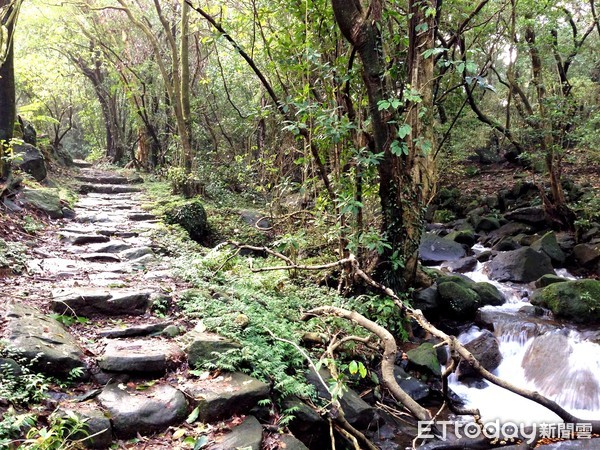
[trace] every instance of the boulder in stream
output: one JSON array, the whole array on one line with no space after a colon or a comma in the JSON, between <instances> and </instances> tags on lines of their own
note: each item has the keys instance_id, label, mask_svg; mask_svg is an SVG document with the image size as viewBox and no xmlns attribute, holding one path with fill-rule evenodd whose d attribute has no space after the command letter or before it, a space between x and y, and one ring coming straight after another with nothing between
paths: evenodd
<instances>
[{"instance_id":1,"label":"boulder in stream","mask_svg":"<svg viewBox=\"0 0 600 450\"><path fill-rule=\"evenodd\" d=\"M550 257L544 253L538 252L529 247L525 247L512 251L499 253L489 264L490 278L500 281L511 281L521 283L528 283L536 280L546 274L554 274L554 270L552 266Z\"/></svg>"},{"instance_id":2,"label":"boulder in stream","mask_svg":"<svg viewBox=\"0 0 600 450\"><path fill-rule=\"evenodd\" d=\"M419 248L419 256L423 263L433 265L446 261L452 261L460 259L466 256L466 251L462 245L452 240L444 238L432 233L424 233Z\"/></svg>"},{"instance_id":3,"label":"boulder in stream","mask_svg":"<svg viewBox=\"0 0 600 450\"><path fill-rule=\"evenodd\" d=\"M542 306L551 310L557 318L567 319L579 323L583 323L596 324L600 323L600 280L585 279L583 280L569 281L552 284L542 289L536 290L533 294L531 300L531 304Z\"/></svg>"},{"instance_id":4,"label":"boulder in stream","mask_svg":"<svg viewBox=\"0 0 600 450\"><path fill-rule=\"evenodd\" d=\"M465 344L465 348L470 351L473 355L486 370L491 371L495 369L500 365L502 358L499 347L499 343L496 337L488 330L484 330L481 335ZM469 377L477 377L478 373L473 368L466 360L461 360L457 369L457 375L459 380Z\"/></svg>"}]
</instances>

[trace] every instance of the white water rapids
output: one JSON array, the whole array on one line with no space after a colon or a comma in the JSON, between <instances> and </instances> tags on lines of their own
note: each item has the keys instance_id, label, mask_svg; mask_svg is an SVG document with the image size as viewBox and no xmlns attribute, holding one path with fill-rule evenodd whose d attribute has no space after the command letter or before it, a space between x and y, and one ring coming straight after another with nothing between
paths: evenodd
<instances>
[{"instance_id":1,"label":"white water rapids","mask_svg":"<svg viewBox=\"0 0 600 450\"><path fill-rule=\"evenodd\" d=\"M464 274L475 281L492 283L506 296L506 303L498 307L486 306L483 310L487 318L492 317L494 335L498 338L503 359L500 365L493 373L517 386L537 391L551 399L576 416L582 419L600 419L600 347L598 338L600 334L553 321L551 317L532 317L518 312L523 307L529 305L527 287L523 285L514 285L492 281L485 275L485 264L478 263L476 271ZM554 413L535 403L485 381L482 388L471 387L458 381L453 374L449 381L450 388L464 400L467 407L479 408L484 423L496 421L528 424L527 425L562 422ZM481 332L476 326L459 336L461 342L466 343L478 336ZM560 276L573 278L564 271L557 271Z\"/></svg>"}]
</instances>

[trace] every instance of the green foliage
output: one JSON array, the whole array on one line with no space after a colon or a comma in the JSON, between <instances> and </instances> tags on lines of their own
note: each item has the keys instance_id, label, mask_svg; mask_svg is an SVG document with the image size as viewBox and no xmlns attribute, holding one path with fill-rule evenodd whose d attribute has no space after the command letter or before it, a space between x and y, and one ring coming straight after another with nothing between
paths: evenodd
<instances>
[{"instance_id":1,"label":"green foliage","mask_svg":"<svg viewBox=\"0 0 600 450\"><path fill-rule=\"evenodd\" d=\"M54 313L49 315L51 317L59 322L64 326L68 327L76 323L81 324L85 324L89 322L89 319L84 317L79 317Z\"/></svg>"},{"instance_id":2,"label":"green foliage","mask_svg":"<svg viewBox=\"0 0 600 450\"><path fill-rule=\"evenodd\" d=\"M86 421L71 411L67 411L59 414L53 414L50 418L50 422L48 426L38 427L33 427L27 432L25 442L18 448L23 448L29 450L66 450L70 449L81 448L80 444L77 441L85 438L88 434L88 427Z\"/></svg>"},{"instance_id":3,"label":"green foliage","mask_svg":"<svg viewBox=\"0 0 600 450\"><path fill-rule=\"evenodd\" d=\"M394 334L400 341L404 341L408 339L406 320L402 315L399 309L391 298L372 295L362 295L358 297L349 299L342 303L342 306L348 309L354 310L385 328ZM409 303L411 294L407 293L402 298L405 303Z\"/></svg>"},{"instance_id":4,"label":"green foliage","mask_svg":"<svg viewBox=\"0 0 600 450\"><path fill-rule=\"evenodd\" d=\"M26 215L23 219L23 229L29 234L34 235L38 233L39 231L43 230L44 226L43 224L39 222L34 218L28 215Z\"/></svg>"},{"instance_id":5,"label":"green foliage","mask_svg":"<svg viewBox=\"0 0 600 450\"><path fill-rule=\"evenodd\" d=\"M27 261L26 248L22 243L6 241L0 238L0 269L7 269L16 274L21 273L24 269Z\"/></svg>"}]
</instances>

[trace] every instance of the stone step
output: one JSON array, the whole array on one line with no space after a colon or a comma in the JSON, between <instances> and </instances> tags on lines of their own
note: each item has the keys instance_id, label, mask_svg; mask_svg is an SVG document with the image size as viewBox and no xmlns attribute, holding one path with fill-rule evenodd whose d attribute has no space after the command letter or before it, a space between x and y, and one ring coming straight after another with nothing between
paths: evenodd
<instances>
[{"instance_id":1,"label":"stone step","mask_svg":"<svg viewBox=\"0 0 600 450\"><path fill-rule=\"evenodd\" d=\"M26 361L30 362L35 369L49 375L60 376L69 376L72 369L82 369L82 378L88 373L83 359L84 355L75 338L56 320L32 307L11 302L7 307L6 314L6 329L5 336L7 348L13 349Z\"/></svg>"},{"instance_id":2,"label":"stone step","mask_svg":"<svg viewBox=\"0 0 600 450\"><path fill-rule=\"evenodd\" d=\"M73 245L82 245L100 243L106 243L110 241L110 239L108 236L97 234L80 234L74 230L72 231L62 231L58 233L59 239L67 242Z\"/></svg>"},{"instance_id":3,"label":"stone step","mask_svg":"<svg viewBox=\"0 0 600 450\"><path fill-rule=\"evenodd\" d=\"M131 178L120 176L114 176L108 175L104 176L100 175L95 176L93 175L81 175L74 178L85 183L94 184L104 184L115 185L134 184L143 183L143 179L140 177L135 177Z\"/></svg>"},{"instance_id":4,"label":"stone step","mask_svg":"<svg viewBox=\"0 0 600 450\"><path fill-rule=\"evenodd\" d=\"M263 432L262 426L254 416L247 416L242 423L238 425L229 432L223 435L216 437L214 442L208 447L208 450L228 450L235 449L256 450L260 450L262 442ZM288 448L287 446L282 448Z\"/></svg>"},{"instance_id":5,"label":"stone step","mask_svg":"<svg viewBox=\"0 0 600 450\"><path fill-rule=\"evenodd\" d=\"M98 401L104 410L108 412L116 436L120 438L134 438L138 433L142 435L150 434L165 430L171 425L182 422L186 418L188 407L188 402L182 392L166 384L156 384L146 389L142 390L132 386L114 383L106 386L103 391L98 397Z\"/></svg>"},{"instance_id":6,"label":"stone step","mask_svg":"<svg viewBox=\"0 0 600 450\"><path fill-rule=\"evenodd\" d=\"M81 259L85 261L96 262L114 262L118 263L121 262L121 258L116 255L112 253L102 253L96 252L98 253L88 253L79 255Z\"/></svg>"},{"instance_id":7,"label":"stone step","mask_svg":"<svg viewBox=\"0 0 600 450\"><path fill-rule=\"evenodd\" d=\"M185 357L184 353L176 344L159 339L145 339L141 338L127 341L113 340L108 343L103 354L98 360L98 366L105 371L144 374L148 374L165 373L167 369L175 367L181 363Z\"/></svg>"},{"instance_id":8,"label":"stone step","mask_svg":"<svg viewBox=\"0 0 600 450\"><path fill-rule=\"evenodd\" d=\"M154 214L148 213L132 213L127 216L128 220L135 221L145 221L154 220L157 218Z\"/></svg>"},{"instance_id":9,"label":"stone step","mask_svg":"<svg viewBox=\"0 0 600 450\"><path fill-rule=\"evenodd\" d=\"M134 315L143 315L149 306L151 293L121 289L108 290L104 289L76 288L75 289L61 290L53 292L53 297L51 301L51 309L60 314L81 316L85 317L95 315L111 316Z\"/></svg>"},{"instance_id":10,"label":"stone step","mask_svg":"<svg viewBox=\"0 0 600 450\"><path fill-rule=\"evenodd\" d=\"M237 414L246 414L261 400L269 398L270 386L241 372L228 373L212 379L193 379L187 380L181 385L185 392L197 402L199 410L199 419L204 422L209 422L228 418Z\"/></svg>"},{"instance_id":11,"label":"stone step","mask_svg":"<svg viewBox=\"0 0 600 450\"><path fill-rule=\"evenodd\" d=\"M132 193L141 192L142 190L138 187L127 185L96 184L82 184L79 189L80 194L85 194L92 193L109 194Z\"/></svg>"},{"instance_id":12,"label":"stone step","mask_svg":"<svg viewBox=\"0 0 600 450\"><path fill-rule=\"evenodd\" d=\"M129 326L124 328L110 329L104 330L99 332L99 336L107 338L114 338L135 337L161 334L171 327L179 328L171 321L161 322L161 323L133 326Z\"/></svg>"},{"instance_id":13,"label":"stone step","mask_svg":"<svg viewBox=\"0 0 600 450\"><path fill-rule=\"evenodd\" d=\"M84 168L89 168L93 167L93 163L92 163L82 160L77 159L73 159L73 164L75 167Z\"/></svg>"}]
</instances>

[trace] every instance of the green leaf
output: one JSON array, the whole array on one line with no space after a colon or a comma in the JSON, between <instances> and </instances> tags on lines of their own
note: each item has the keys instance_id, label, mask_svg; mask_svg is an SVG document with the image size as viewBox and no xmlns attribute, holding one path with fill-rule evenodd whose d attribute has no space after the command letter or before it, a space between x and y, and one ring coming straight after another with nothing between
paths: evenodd
<instances>
[{"instance_id":1,"label":"green leaf","mask_svg":"<svg viewBox=\"0 0 600 450\"><path fill-rule=\"evenodd\" d=\"M434 17L436 14L436 8L431 7L427 7L425 11L425 17Z\"/></svg>"},{"instance_id":2,"label":"green leaf","mask_svg":"<svg viewBox=\"0 0 600 450\"><path fill-rule=\"evenodd\" d=\"M191 424L197 420L199 416L199 406L197 406L190 414L187 418L186 421L186 423Z\"/></svg>"},{"instance_id":3,"label":"green leaf","mask_svg":"<svg viewBox=\"0 0 600 450\"><path fill-rule=\"evenodd\" d=\"M367 370L363 363L361 361L359 364L359 373L361 377L361 378L365 378L367 375Z\"/></svg>"},{"instance_id":4,"label":"green leaf","mask_svg":"<svg viewBox=\"0 0 600 450\"><path fill-rule=\"evenodd\" d=\"M460 62L457 66L457 70L461 75L464 72L465 68L465 64L464 62Z\"/></svg>"},{"instance_id":5,"label":"green leaf","mask_svg":"<svg viewBox=\"0 0 600 450\"><path fill-rule=\"evenodd\" d=\"M354 375L355 374L359 371L359 366L357 362L353 360L353 361L350 362L349 366L349 370L350 374Z\"/></svg>"},{"instance_id":6,"label":"green leaf","mask_svg":"<svg viewBox=\"0 0 600 450\"><path fill-rule=\"evenodd\" d=\"M389 108L391 105L389 101L386 100L382 100L378 102L378 110L380 111L389 109Z\"/></svg>"},{"instance_id":7,"label":"green leaf","mask_svg":"<svg viewBox=\"0 0 600 450\"><path fill-rule=\"evenodd\" d=\"M207 436L201 436L196 442L194 446L193 450L199 450L206 446L207 445L209 441Z\"/></svg>"},{"instance_id":8,"label":"green leaf","mask_svg":"<svg viewBox=\"0 0 600 450\"><path fill-rule=\"evenodd\" d=\"M398 129L397 134L399 138L403 139L412 132L412 127L408 124L404 124Z\"/></svg>"},{"instance_id":9,"label":"green leaf","mask_svg":"<svg viewBox=\"0 0 600 450\"><path fill-rule=\"evenodd\" d=\"M477 66L474 62L470 61L471 62L467 62L466 67L467 72L474 73L478 72L477 71Z\"/></svg>"}]
</instances>

